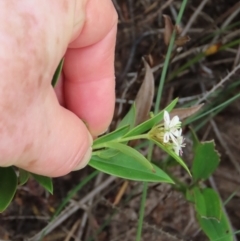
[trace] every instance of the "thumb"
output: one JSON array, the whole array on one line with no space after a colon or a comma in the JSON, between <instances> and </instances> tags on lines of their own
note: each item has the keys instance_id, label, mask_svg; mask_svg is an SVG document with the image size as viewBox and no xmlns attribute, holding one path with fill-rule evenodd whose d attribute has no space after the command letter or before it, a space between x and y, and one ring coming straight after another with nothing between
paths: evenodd
<instances>
[{"instance_id":1,"label":"thumb","mask_svg":"<svg viewBox=\"0 0 240 241\"><path fill-rule=\"evenodd\" d=\"M21 158L17 166L31 172L47 176L55 177L64 175L70 172L70 171L82 168L87 164L91 157L91 152L92 138L85 125L76 115L59 105L54 91L51 87L46 97L40 101L38 105L33 107L31 115L27 119L32 121L27 125L34 126L32 133L32 140L25 145L25 153L24 154L25 158Z\"/></svg>"}]
</instances>

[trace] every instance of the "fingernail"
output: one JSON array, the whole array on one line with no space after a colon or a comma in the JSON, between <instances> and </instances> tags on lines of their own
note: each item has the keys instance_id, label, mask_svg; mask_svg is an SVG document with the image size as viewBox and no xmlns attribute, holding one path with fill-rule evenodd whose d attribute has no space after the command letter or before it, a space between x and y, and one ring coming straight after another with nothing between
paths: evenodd
<instances>
[{"instance_id":1,"label":"fingernail","mask_svg":"<svg viewBox=\"0 0 240 241\"><path fill-rule=\"evenodd\" d=\"M92 147L90 147L87 151L86 153L79 164L73 171L75 171L79 170L83 168L87 165L91 158L92 152Z\"/></svg>"},{"instance_id":2,"label":"fingernail","mask_svg":"<svg viewBox=\"0 0 240 241\"><path fill-rule=\"evenodd\" d=\"M91 147L93 143L93 136L89 133L91 132L88 132L88 136L90 144Z\"/></svg>"}]
</instances>

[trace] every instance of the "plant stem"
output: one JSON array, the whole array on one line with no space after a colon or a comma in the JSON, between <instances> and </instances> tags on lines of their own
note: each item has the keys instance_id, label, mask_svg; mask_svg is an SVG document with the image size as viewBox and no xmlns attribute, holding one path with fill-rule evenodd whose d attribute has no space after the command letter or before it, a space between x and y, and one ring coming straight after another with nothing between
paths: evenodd
<instances>
[{"instance_id":1,"label":"plant stem","mask_svg":"<svg viewBox=\"0 0 240 241\"><path fill-rule=\"evenodd\" d=\"M160 103L164 84L169 63L174 43L175 35L176 35L175 31L174 31L171 37L170 43L168 49L162 72L158 89L157 97L154 110L154 114L156 115L159 111ZM146 201L148 184L145 181L143 188L143 192L141 201L141 205L140 209L139 218L138 224L136 241L140 241L141 239L142 230L144 215L145 205ZM181 5L176 24L178 24L182 18L183 12L186 6L187 2L187 0L183 0ZM153 145L154 144L150 143L148 153L148 160L152 160L152 155Z\"/></svg>"},{"instance_id":2,"label":"plant stem","mask_svg":"<svg viewBox=\"0 0 240 241\"><path fill-rule=\"evenodd\" d=\"M132 140L145 139L149 139L148 134L148 133L146 134L138 135L125 138L112 140L110 141L109 142L118 142L118 143L131 141ZM95 150L107 147L107 145L106 145L108 142L105 142L100 144L94 145L94 142L92 148L94 150Z\"/></svg>"},{"instance_id":3,"label":"plant stem","mask_svg":"<svg viewBox=\"0 0 240 241\"><path fill-rule=\"evenodd\" d=\"M149 139L148 134L141 134L143 135L139 135L125 138L120 139L118 142L124 142L133 140L142 139L148 139L148 137Z\"/></svg>"},{"instance_id":4,"label":"plant stem","mask_svg":"<svg viewBox=\"0 0 240 241\"><path fill-rule=\"evenodd\" d=\"M136 241L141 241L141 237L143 224L144 215L146 199L147 194L148 184L149 183L145 182L143 184L143 190L141 202L139 215L138 224L137 234Z\"/></svg>"},{"instance_id":5,"label":"plant stem","mask_svg":"<svg viewBox=\"0 0 240 241\"><path fill-rule=\"evenodd\" d=\"M163 68L160 80L157 96L155 105L154 112L155 116L158 113L160 105L160 103L162 95L163 88L166 77L167 70L168 68L171 55L174 44L175 37L176 33L176 31L174 30L170 40L169 46L167 52L166 58L165 59ZM177 17L176 24L179 24L181 20L183 13L187 3L187 0L183 0L181 5L179 13Z\"/></svg>"}]
</instances>

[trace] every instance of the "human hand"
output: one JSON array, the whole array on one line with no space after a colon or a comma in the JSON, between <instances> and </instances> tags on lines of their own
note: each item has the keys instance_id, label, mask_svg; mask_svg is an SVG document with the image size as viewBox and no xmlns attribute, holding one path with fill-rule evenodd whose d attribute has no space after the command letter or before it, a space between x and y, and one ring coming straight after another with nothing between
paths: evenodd
<instances>
[{"instance_id":1,"label":"human hand","mask_svg":"<svg viewBox=\"0 0 240 241\"><path fill-rule=\"evenodd\" d=\"M0 2L0 93L0 166L7 166L14 165L34 173L53 177L64 175L75 169L84 167L90 158L91 152L92 136L97 136L106 130L112 118L114 106L114 53L116 33L117 17L115 10L110 0L77 0L73 1L63 0L50 1L44 0L37 2L30 0L17 1L9 0ZM63 72L55 92L51 85L51 80L55 70L64 55L64 61Z\"/></svg>"}]
</instances>

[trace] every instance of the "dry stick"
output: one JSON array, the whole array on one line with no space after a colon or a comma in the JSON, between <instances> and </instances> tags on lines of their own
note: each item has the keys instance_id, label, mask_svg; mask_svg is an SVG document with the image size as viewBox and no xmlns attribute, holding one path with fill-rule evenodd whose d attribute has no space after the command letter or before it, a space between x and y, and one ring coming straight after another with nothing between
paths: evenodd
<instances>
[{"instance_id":1,"label":"dry stick","mask_svg":"<svg viewBox=\"0 0 240 241\"><path fill-rule=\"evenodd\" d=\"M194 53L201 52L202 52L202 49L204 49L209 45L203 45L201 46L197 46L199 47L192 48L180 54L173 58L174 59L170 62L172 63L176 62L184 58L185 58L190 55ZM163 67L163 63L159 64L151 68L152 71L155 72L159 69Z\"/></svg>"},{"instance_id":2,"label":"dry stick","mask_svg":"<svg viewBox=\"0 0 240 241\"><path fill-rule=\"evenodd\" d=\"M229 157L231 161L237 170L239 174L240 172L240 167L238 163L235 159L228 147L227 143L224 141L218 128L214 120L210 120L210 124L211 124L216 135L223 148L225 149L226 153ZM220 198L220 195L218 189L214 180L213 176L212 175L209 179L211 185L214 190L218 193L218 194ZM227 218L233 233L235 231L233 227L227 212L225 206L223 206L223 211ZM237 241L236 235L233 234L234 241Z\"/></svg>"},{"instance_id":3,"label":"dry stick","mask_svg":"<svg viewBox=\"0 0 240 241\"><path fill-rule=\"evenodd\" d=\"M201 98L197 101L196 105L200 104L202 101L206 100L209 95L210 95L219 88L228 80L229 80L232 75L234 75L237 70L240 69L240 64L238 65L230 72L216 85Z\"/></svg>"},{"instance_id":4,"label":"dry stick","mask_svg":"<svg viewBox=\"0 0 240 241\"><path fill-rule=\"evenodd\" d=\"M191 47L196 45L198 42L206 33L208 31L213 27L220 23L226 18L233 13L236 9L240 7L240 2L237 2L236 4L229 9L214 21L214 23L209 25L204 30L198 37L195 41L190 42L189 46L187 47L191 48Z\"/></svg>"},{"instance_id":5,"label":"dry stick","mask_svg":"<svg viewBox=\"0 0 240 241\"><path fill-rule=\"evenodd\" d=\"M184 229L183 228L182 234L186 236L187 234L187 233L193 224L196 223L196 214L194 209L193 206L190 206L189 211L190 218L188 223Z\"/></svg>"},{"instance_id":6,"label":"dry stick","mask_svg":"<svg viewBox=\"0 0 240 241\"><path fill-rule=\"evenodd\" d=\"M230 57L232 58L227 58L214 61L209 62L211 63L209 63L204 64L208 67L214 66L222 64L233 63L234 59L235 58ZM233 68L236 66L235 64Z\"/></svg>"},{"instance_id":7,"label":"dry stick","mask_svg":"<svg viewBox=\"0 0 240 241\"><path fill-rule=\"evenodd\" d=\"M236 66L240 61L240 46L239 44L236 56L234 60L233 66L233 70Z\"/></svg>"},{"instance_id":8,"label":"dry stick","mask_svg":"<svg viewBox=\"0 0 240 241\"><path fill-rule=\"evenodd\" d=\"M145 18L142 22L141 20L139 24L141 24L145 23L145 24L150 21L154 18L156 17L165 9L174 1L172 0L168 0L167 2L163 4L160 8L156 9L158 10L152 14L151 17L149 17Z\"/></svg>"},{"instance_id":9,"label":"dry stick","mask_svg":"<svg viewBox=\"0 0 240 241\"><path fill-rule=\"evenodd\" d=\"M240 11L240 6L238 6L238 7L234 9L234 10L223 23L220 29L224 29L236 16ZM215 43L218 38L219 35L217 35L213 38L212 43Z\"/></svg>"},{"instance_id":10,"label":"dry stick","mask_svg":"<svg viewBox=\"0 0 240 241\"><path fill-rule=\"evenodd\" d=\"M126 95L129 89L132 85L132 84L136 82L137 78L137 72L134 77L127 83L126 87L123 91L121 96L121 100L125 100L124 99L126 100ZM123 105L123 103L118 102L120 103L117 115L118 116L122 113Z\"/></svg>"},{"instance_id":11,"label":"dry stick","mask_svg":"<svg viewBox=\"0 0 240 241\"><path fill-rule=\"evenodd\" d=\"M239 38L240 32L240 30L238 29L234 30L236 31L232 31L228 34L223 37L223 43L227 43L228 42L234 38L236 37ZM228 51L229 47L228 49L225 49L225 51ZM234 51L235 53L238 51Z\"/></svg>"},{"instance_id":12,"label":"dry stick","mask_svg":"<svg viewBox=\"0 0 240 241\"><path fill-rule=\"evenodd\" d=\"M116 179L116 177L110 176L109 178L102 183L95 189L91 191L91 192L78 202L76 203L79 205L74 204L70 204L66 209L62 211L58 217L37 234L34 236L28 239L25 239L25 241L35 241L39 240L42 236L43 235L49 234L52 231L68 218L73 214L79 209L80 209L82 205L86 203L108 186L111 183Z\"/></svg>"},{"instance_id":13,"label":"dry stick","mask_svg":"<svg viewBox=\"0 0 240 241\"><path fill-rule=\"evenodd\" d=\"M120 189L117 194L113 203L114 206L118 205L122 198L129 184L129 181L125 180L121 187L120 188Z\"/></svg>"},{"instance_id":14,"label":"dry stick","mask_svg":"<svg viewBox=\"0 0 240 241\"><path fill-rule=\"evenodd\" d=\"M239 175L240 173L240 165L239 165L237 160L235 159L230 150L227 144L222 137L217 127L216 123L212 120L210 122L217 137L218 138L220 143L225 150L227 155L229 156L230 160L238 172Z\"/></svg>"},{"instance_id":15,"label":"dry stick","mask_svg":"<svg viewBox=\"0 0 240 241\"><path fill-rule=\"evenodd\" d=\"M86 212L85 211L81 220L80 226L77 235L76 233L76 237L75 241L80 241L81 239L81 237L83 233L84 229L88 219L88 213Z\"/></svg>"},{"instance_id":16,"label":"dry stick","mask_svg":"<svg viewBox=\"0 0 240 241\"><path fill-rule=\"evenodd\" d=\"M198 15L201 11L205 5L208 1L209 0L203 0L197 8L193 15L191 17L188 21L187 24L183 30L181 34L183 37L186 34L191 27L193 23L196 19Z\"/></svg>"},{"instance_id":17,"label":"dry stick","mask_svg":"<svg viewBox=\"0 0 240 241\"><path fill-rule=\"evenodd\" d=\"M93 199L92 199L90 200L89 200L87 209L84 213L82 219L78 232L77 232L75 241L78 241L83 240L81 238L83 234L85 226L86 226L87 220L89 220L89 216L88 218L90 211L90 205L92 205L93 201ZM94 184L94 188L95 188L100 185L101 181L102 183L103 176L104 176L102 172L100 172L97 176L96 180Z\"/></svg>"},{"instance_id":18,"label":"dry stick","mask_svg":"<svg viewBox=\"0 0 240 241\"><path fill-rule=\"evenodd\" d=\"M171 6L170 4L170 8L169 6L172 16L173 16L175 23L177 19L177 11L174 6L173 3ZM182 24L180 21L179 25L181 26Z\"/></svg>"},{"instance_id":19,"label":"dry stick","mask_svg":"<svg viewBox=\"0 0 240 241\"><path fill-rule=\"evenodd\" d=\"M215 22L215 20L210 16L206 13L202 11L200 13L199 11L199 16L200 16L207 22L209 22L209 24L214 24ZM214 29L218 29L218 26L216 25L214 25ZM194 8L193 9L194 11Z\"/></svg>"},{"instance_id":20,"label":"dry stick","mask_svg":"<svg viewBox=\"0 0 240 241\"><path fill-rule=\"evenodd\" d=\"M167 232L160 228L155 225L151 225L145 222L144 223L144 228L148 228L157 233L159 237L160 235L164 237L162 238L166 238L163 240L167 240L166 239L170 241L170 240L173 241L186 241L181 238L179 238L174 235Z\"/></svg>"},{"instance_id":21,"label":"dry stick","mask_svg":"<svg viewBox=\"0 0 240 241\"><path fill-rule=\"evenodd\" d=\"M47 222L48 220L49 222L50 217L40 216L9 216L7 217L1 217L1 220L20 220L29 219L42 220Z\"/></svg>"},{"instance_id":22,"label":"dry stick","mask_svg":"<svg viewBox=\"0 0 240 241\"><path fill-rule=\"evenodd\" d=\"M167 2L162 5L160 9L158 13L160 13L160 10L162 11L163 10L169 6L173 1L174 0L168 0Z\"/></svg>"},{"instance_id":23,"label":"dry stick","mask_svg":"<svg viewBox=\"0 0 240 241\"><path fill-rule=\"evenodd\" d=\"M221 27L223 28L227 26L227 24L228 26L230 22L237 16L240 11L240 7L239 5L231 15L229 15L229 16L224 22Z\"/></svg>"},{"instance_id":24,"label":"dry stick","mask_svg":"<svg viewBox=\"0 0 240 241\"><path fill-rule=\"evenodd\" d=\"M65 237L64 241L70 241L71 238L74 237L74 233L76 230L81 221L81 219L78 219L74 224L71 229L72 230L68 231L66 238Z\"/></svg>"}]
</instances>

